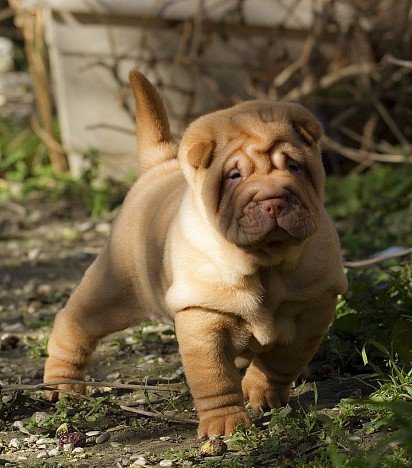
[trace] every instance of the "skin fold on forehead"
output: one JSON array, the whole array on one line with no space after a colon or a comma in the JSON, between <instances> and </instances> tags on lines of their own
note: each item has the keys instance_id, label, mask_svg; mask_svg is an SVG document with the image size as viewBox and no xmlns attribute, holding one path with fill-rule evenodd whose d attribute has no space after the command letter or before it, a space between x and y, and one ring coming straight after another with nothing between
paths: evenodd
<instances>
[{"instance_id":1,"label":"skin fold on forehead","mask_svg":"<svg viewBox=\"0 0 412 468\"><path fill-rule=\"evenodd\" d=\"M291 103L273 103L265 101L249 101L230 108L202 116L190 124L182 139L180 153L190 152L192 147L202 141L210 141L214 143L214 156L224 157L242 146L244 150L246 140L251 151L265 151L276 139L288 141L297 146L315 147L321 135L321 126L312 113L300 105ZM207 167L211 164L211 159L202 166Z\"/></svg>"}]
</instances>

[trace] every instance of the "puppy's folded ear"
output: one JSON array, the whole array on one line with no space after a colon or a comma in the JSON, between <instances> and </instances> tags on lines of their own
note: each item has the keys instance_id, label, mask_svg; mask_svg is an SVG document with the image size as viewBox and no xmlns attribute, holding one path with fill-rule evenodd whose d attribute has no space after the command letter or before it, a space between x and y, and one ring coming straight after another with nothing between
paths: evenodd
<instances>
[{"instance_id":1,"label":"puppy's folded ear","mask_svg":"<svg viewBox=\"0 0 412 468\"><path fill-rule=\"evenodd\" d=\"M301 119L295 119L292 123L293 127L307 145L312 146L317 144L322 134L322 128L320 123L314 118L303 118Z\"/></svg>"},{"instance_id":2,"label":"puppy's folded ear","mask_svg":"<svg viewBox=\"0 0 412 468\"><path fill-rule=\"evenodd\" d=\"M215 144L213 141L199 141L190 148L187 153L187 159L190 164L196 169L201 168L208 168L212 161Z\"/></svg>"}]
</instances>

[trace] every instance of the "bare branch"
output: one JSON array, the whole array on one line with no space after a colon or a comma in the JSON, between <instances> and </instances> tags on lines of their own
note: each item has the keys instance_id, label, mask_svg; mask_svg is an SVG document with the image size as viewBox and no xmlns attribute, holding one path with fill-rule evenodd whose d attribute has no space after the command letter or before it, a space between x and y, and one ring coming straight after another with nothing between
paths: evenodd
<instances>
[{"instance_id":1,"label":"bare branch","mask_svg":"<svg viewBox=\"0 0 412 468\"><path fill-rule=\"evenodd\" d=\"M101 381L99 382L93 381L68 380L59 381L35 384L13 384L0 387L0 393L9 393L17 391L24 391L53 390L56 385L82 385L95 388L108 387L120 389L138 390L157 391L166 391L177 392L181 391L182 386L181 384L159 385L159 386L139 384L126 384L115 382L111 382Z\"/></svg>"}]
</instances>

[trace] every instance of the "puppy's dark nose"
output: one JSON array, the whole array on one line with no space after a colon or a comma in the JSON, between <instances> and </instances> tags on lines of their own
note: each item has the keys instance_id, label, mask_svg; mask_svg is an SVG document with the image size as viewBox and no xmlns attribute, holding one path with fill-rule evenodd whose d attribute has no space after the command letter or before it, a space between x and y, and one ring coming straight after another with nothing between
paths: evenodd
<instances>
[{"instance_id":1,"label":"puppy's dark nose","mask_svg":"<svg viewBox=\"0 0 412 468\"><path fill-rule=\"evenodd\" d=\"M282 198L271 198L273 199L268 199L261 202L261 210L268 216L272 218L278 218L285 206L285 200Z\"/></svg>"}]
</instances>

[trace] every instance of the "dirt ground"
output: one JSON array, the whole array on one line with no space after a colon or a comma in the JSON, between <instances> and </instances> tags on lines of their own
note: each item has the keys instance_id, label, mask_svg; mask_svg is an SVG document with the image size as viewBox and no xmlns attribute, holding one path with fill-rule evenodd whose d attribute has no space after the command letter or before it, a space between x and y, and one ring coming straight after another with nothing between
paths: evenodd
<instances>
[{"instance_id":1,"label":"dirt ground","mask_svg":"<svg viewBox=\"0 0 412 468\"><path fill-rule=\"evenodd\" d=\"M186 386L172 328L163 325L146 324L133 330L128 330L106 338L100 345L88 372L90 379L118 382L179 385L179 392L132 392L109 387L92 391L93 401L108 394L114 396L107 405L94 404L90 400L68 407L68 416L73 415L74 426L82 432L99 431L110 436L105 442L96 444L96 434L90 438L82 451L53 453L58 444L53 434L59 418L47 425L32 423L55 413L53 404L46 401L41 392L24 392L4 393L0 405L0 466L71 466L75 464L80 467L142 466L184 466L179 454L184 450L193 450L191 465L196 466L206 462L196 454L201 443L196 437L196 426L162 420L159 416L195 419L190 395ZM93 260L109 234L111 217L93 221L67 202L23 205L3 202L0 207L0 388L12 384L35 384L41 382L44 362L45 344L54 316L73 290L87 267ZM330 409L342 398L350 396L362 396L359 382L354 378L341 379L329 377L327 363L316 362L311 366L316 383L319 404ZM309 382L295 390L291 405L309 405L314 402L313 382ZM156 417L137 414L121 409L120 404L151 413Z\"/></svg>"}]
</instances>

